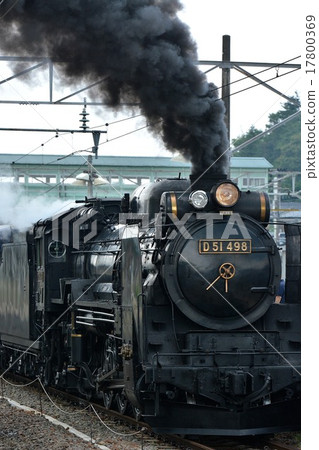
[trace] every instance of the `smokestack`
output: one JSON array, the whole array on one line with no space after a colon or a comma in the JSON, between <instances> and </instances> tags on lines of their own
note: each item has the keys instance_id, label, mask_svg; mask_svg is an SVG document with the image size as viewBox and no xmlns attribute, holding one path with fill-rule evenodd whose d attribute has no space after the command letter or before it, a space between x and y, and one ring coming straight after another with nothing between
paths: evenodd
<instances>
[{"instance_id":1,"label":"smokestack","mask_svg":"<svg viewBox=\"0 0 319 450\"><path fill-rule=\"evenodd\" d=\"M197 190L198 189L206 191L210 191L211 189L217 182L224 181L227 179L227 174L223 173L217 173L212 167L208 169L207 169L201 174L199 176L191 174L190 177L190 186L189 191Z\"/></svg>"},{"instance_id":2,"label":"smokestack","mask_svg":"<svg viewBox=\"0 0 319 450\"><path fill-rule=\"evenodd\" d=\"M1 25L0 30L0 48L7 52L38 56L48 56L54 61L64 61L61 65L69 82L105 80L99 85L99 96L114 107L126 102L139 102L141 110L147 119L152 131L162 137L167 149L179 151L184 157L192 162L194 175L198 175L211 166L216 173L228 173L228 143L224 117L224 103L218 99L216 87L208 83L206 77L197 67L197 50L187 25L183 24L176 14L182 7L180 0L56 0L52 1L20 0L12 6L5 1L0 4Z\"/></svg>"}]
</instances>

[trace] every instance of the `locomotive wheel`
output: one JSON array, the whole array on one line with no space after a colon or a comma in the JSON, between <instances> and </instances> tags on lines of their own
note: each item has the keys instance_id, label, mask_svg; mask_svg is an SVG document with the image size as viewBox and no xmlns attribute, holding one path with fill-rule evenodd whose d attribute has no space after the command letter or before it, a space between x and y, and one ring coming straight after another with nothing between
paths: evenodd
<instances>
[{"instance_id":1,"label":"locomotive wheel","mask_svg":"<svg viewBox=\"0 0 319 450\"><path fill-rule=\"evenodd\" d=\"M86 400L90 401L92 397L92 390L90 389L88 389L86 381L86 374L82 367L80 369L79 375L78 377L77 388L79 392Z\"/></svg>"},{"instance_id":2,"label":"locomotive wheel","mask_svg":"<svg viewBox=\"0 0 319 450\"><path fill-rule=\"evenodd\" d=\"M120 413L124 415L128 407L129 402L124 392L124 391L121 392L116 394L115 398L115 402L117 409Z\"/></svg>"},{"instance_id":3,"label":"locomotive wheel","mask_svg":"<svg viewBox=\"0 0 319 450\"><path fill-rule=\"evenodd\" d=\"M114 398L114 394L113 390L108 390L110 391L103 392L103 400L105 408L110 409L111 409L113 402Z\"/></svg>"},{"instance_id":4,"label":"locomotive wheel","mask_svg":"<svg viewBox=\"0 0 319 450\"><path fill-rule=\"evenodd\" d=\"M138 408L132 405L131 406L132 410L132 414L134 418L138 421L141 419L141 410Z\"/></svg>"}]
</instances>

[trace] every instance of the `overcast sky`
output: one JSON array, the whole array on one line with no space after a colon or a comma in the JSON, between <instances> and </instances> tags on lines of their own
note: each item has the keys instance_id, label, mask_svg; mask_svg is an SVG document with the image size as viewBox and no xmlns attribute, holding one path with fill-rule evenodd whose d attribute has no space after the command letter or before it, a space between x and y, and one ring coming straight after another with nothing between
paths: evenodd
<instances>
[{"instance_id":1,"label":"overcast sky","mask_svg":"<svg viewBox=\"0 0 319 450\"><path fill-rule=\"evenodd\" d=\"M235 0L224 0L220 2L212 0L182 0L185 9L180 13L181 19L189 25L192 35L198 46L198 60L222 60L222 36L228 33L231 37L231 57L232 61L279 63L298 57L302 52L302 32L304 25L304 15L302 10L293 3L275 0L262 1L244 0L240 2ZM90 126L98 126L108 122L108 143L104 144L105 138L101 137L100 155L122 154L149 155L170 154L164 152L162 143L145 131L140 131L118 139L121 136L145 125L145 121L141 117L116 124L112 122L134 115L131 111L115 115L112 110L88 106ZM231 139L247 131L252 126L263 129L267 121L269 113L277 111L285 100L261 86L255 87L240 93L236 92L256 84L251 80L245 80L231 85ZM79 128L79 117L82 107L63 106L7 105L0 104L1 127L44 128ZM31 151L64 154L92 146L92 137L62 136L58 139L52 139L53 135L42 133L16 133L0 131L1 152L26 153ZM22 101L33 100L43 100L48 98L48 86L46 82L46 73L39 73L35 83L31 85L18 80L13 80L0 86L0 98L14 98ZM301 89L301 70L285 76L283 70L270 69L260 76L264 80L280 75L269 83L274 87L289 97ZM213 82L217 87L221 87L221 69L215 69L208 74L208 80ZM0 80L12 75L12 70L0 62ZM63 87L55 94L62 97L70 92L70 87ZM244 76L232 70L231 81L233 82ZM245 68L252 73L257 73L262 69L254 66ZM208 70L211 66L201 66L202 71ZM76 98L82 100L86 94L82 93ZM293 63L302 63L299 57ZM313 1L308 1L309 6Z\"/></svg>"}]
</instances>

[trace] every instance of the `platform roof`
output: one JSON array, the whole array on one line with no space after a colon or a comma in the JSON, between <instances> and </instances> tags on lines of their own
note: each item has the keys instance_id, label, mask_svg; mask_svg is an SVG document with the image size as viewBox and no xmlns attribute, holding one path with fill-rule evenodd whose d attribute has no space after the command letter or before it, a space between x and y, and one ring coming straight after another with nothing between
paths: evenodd
<instances>
[{"instance_id":1,"label":"platform roof","mask_svg":"<svg viewBox=\"0 0 319 450\"><path fill-rule=\"evenodd\" d=\"M154 167L182 167L186 168L190 167L192 163L172 157L152 156L148 157L144 156L99 156L96 160L94 157L92 162L94 166L117 166ZM36 165L69 166L80 166L86 159L86 155L81 156L77 155L66 156L60 155L26 154L16 154L2 153L0 156L0 165L10 165L12 164L21 166ZM273 166L265 157L232 157L230 160L230 168L256 168L271 169Z\"/></svg>"}]
</instances>

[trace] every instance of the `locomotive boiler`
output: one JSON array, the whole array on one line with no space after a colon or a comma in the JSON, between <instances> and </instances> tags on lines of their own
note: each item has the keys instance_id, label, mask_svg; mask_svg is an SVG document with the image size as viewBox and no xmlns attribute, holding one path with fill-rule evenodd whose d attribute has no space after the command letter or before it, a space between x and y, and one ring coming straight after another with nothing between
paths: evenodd
<instances>
[{"instance_id":1,"label":"locomotive boiler","mask_svg":"<svg viewBox=\"0 0 319 450\"><path fill-rule=\"evenodd\" d=\"M87 398L100 397L108 408L116 408L124 414L129 409L160 433L243 435L300 429L300 266L299 254L300 226L286 226L287 246L286 302L281 304L274 303L281 278L281 261L277 245L267 230L270 212L268 195L258 192L243 192L225 176L208 171L198 178L161 180L140 187L130 196L126 195L121 199L88 199L77 207L54 217L38 222L27 233L10 232L1 247L0 360L3 375L9 370L41 377L45 383L78 392Z\"/></svg>"}]
</instances>

